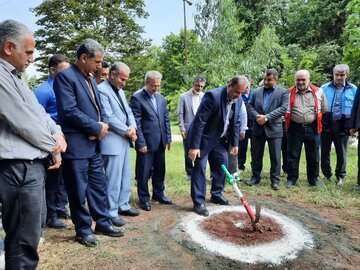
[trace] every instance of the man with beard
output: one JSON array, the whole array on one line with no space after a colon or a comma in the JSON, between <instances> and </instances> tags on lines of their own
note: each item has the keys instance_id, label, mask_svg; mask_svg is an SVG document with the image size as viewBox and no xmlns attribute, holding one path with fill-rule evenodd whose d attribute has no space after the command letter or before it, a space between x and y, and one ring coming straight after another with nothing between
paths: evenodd
<instances>
[{"instance_id":1,"label":"man with beard","mask_svg":"<svg viewBox=\"0 0 360 270\"><path fill-rule=\"evenodd\" d=\"M95 233L115 237L124 236L124 229L114 229L106 207L106 177L103 170L103 163L100 151L100 141L109 133L108 119L101 104L96 83L92 76L95 71L100 68L103 57L103 48L98 42L92 39L85 39L79 46L77 50L77 60L73 65L57 74L54 83L59 121L68 142L67 152L63 156L63 173L65 185L67 189L72 220L75 226L76 234L75 240L81 244L89 247L96 246L98 242L94 235L91 227L93 218L96 223Z\"/></svg>"},{"instance_id":2,"label":"man with beard","mask_svg":"<svg viewBox=\"0 0 360 270\"><path fill-rule=\"evenodd\" d=\"M204 94L202 91L204 89L206 82L205 78L201 76L196 76L193 81L193 87L188 91L180 95L178 103L178 122L181 133L183 140L184 149L185 157L184 155L185 161L185 170L187 175L187 179L191 181L191 175L193 167L192 161L188 157L186 149L186 144L187 132L191 123L193 120L199 106L202 98Z\"/></svg>"},{"instance_id":3,"label":"man with beard","mask_svg":"<svg viewBox=\"0 0 360 270\"><path fill-rule=\"evenodd\" d=\"M270 173L271 187L275 190L279 190L281 163L281 147L283 134L282 119L286 112L288 106L289 98L288 91L276 84L278 77L278 72L274 69L267 69L263 78L263 86L254 90L250 101L248 105L248 113L252 122L252 141L251 154L252 160L251 164L252 170L252 175L250 181L247 182L247 185L251 186L259 184L261 180L261 173L263 165L263 156L266 141L268 144L271 163Z\"/></svg>"}]
</instances>

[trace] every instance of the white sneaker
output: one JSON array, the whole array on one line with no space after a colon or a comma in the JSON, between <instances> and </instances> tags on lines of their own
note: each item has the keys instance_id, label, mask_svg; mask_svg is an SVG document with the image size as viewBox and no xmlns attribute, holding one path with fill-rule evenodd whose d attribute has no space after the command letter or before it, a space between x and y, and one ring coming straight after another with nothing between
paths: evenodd
<instances>
[{"instance_id":1,"label":"white sneaker","mask_svg":"<svg viewBox=\"0 0 360 270\"><path fill-rule=\"evenodd\" d=\"M337 185L342 186L344 182L344 178L342 177L338 177L338 180Z\"/></svg>"},{"instance_id":2,"label":"white sneaker","mask_svg":"<svg viewBox=\"0 0 360 270\"><path fill-rule=\"evenodd\" d=\"M45 242L45 238L42 236L41 236L39 241L39 245L41 245Z\"/></svg>"}]
</instances>

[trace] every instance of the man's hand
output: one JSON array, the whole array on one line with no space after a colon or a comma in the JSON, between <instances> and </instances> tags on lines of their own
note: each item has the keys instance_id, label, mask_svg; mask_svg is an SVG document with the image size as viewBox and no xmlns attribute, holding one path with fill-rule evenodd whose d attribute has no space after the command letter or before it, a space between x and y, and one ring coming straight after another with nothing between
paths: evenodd
<instances>
[{"instance_id":1,"label":"man's hand","mask_svg":"<svg viewBox=\"0 0 360 270\"><path fill-rule=\"evenodd\" d=\"M181 132L181 134L184 141L186 138L186 132L184 131L185 132Z\"/></svg>"},{"instance_id":2,"label":"man's hand","mask_svg":"<svg viewBox=\"0 0 360 270\"><path fill-rule=\"evenodd\" d=\"M356 135L357 130L355 128L351 128L349 131L351 136L353 137L357 136Z\"/></svg>"},{"instance_id":3,"label":"man's hand","mask_svg":"<svg viewBox=\"0 0 360 270\"><path fill-rule=\"evenodd\" d=\"M240 140L244 140L245 138L245 132L240 132L239 138Z\"/></svg>"},{"instance_id":4,"label":"man's hand","mask_svg":"<svg viewBox=\"0 0 360 270\"><path fill-rule=\"evenodd\" d=\"M167 144L167 148L169 151L172 147L172 143L170 142L168 143Z\"/></svg>"},{"instance_id":5,"label":"man's hand","mask_svg":"<svg viewBox=\"0 0 360 270\"><path fill-rule=\"evenodd\" d=\"M267 121L267 117L264 115L257 115L256 118L256 122L260 125L264 125Z\"/></svg>"},{"instance_id":6,"label":"man's hand","mask_svg":"<svg viewBox=\"0 0 360 270\"><path fill-rule=\"evenodd\" d=\"M53 156L55 164L49 167L48 170L57 169L61 166L62 157L61 156L60 152L56 154L53 154Z\"/></svg>"},{"instance_id":7,"label":"man's hand","mask_svg":"<svg viewBox=\"0 0 360 270\"><path fill-rule=\"evenodd\" d=\"M100 133L97 138L99 139L97 140L100 140L106 136L108 134L109 130L109 125L103 122L97 122L102 125L102 129Z\"/></svg>"},{"instance_id":8,"label":"man's hand","mask_svg":"<svg viewBox=\"0 0 360 270\"><path fill-rule=\"evenodd\" d=\"M230 152L230 154L234 156L238 154L238 147L231 147Z\"/></svg>"},{"instance_id":9,"label":"man's hand","mask_svg":"<svg viewBox=\"0 0 360 270\"><path fill-rule=\"evenodd\" d=\"M133 127L129 127L128 132L127 130L126 136L128 136L129 138L133 138L131 137L136 136L136 129Z\"/></svg>"},{"instance_id":10,"label":"man's hand","mask_svg":"<svg viewBox=\"0 0 360 270\"><path fill-rule=\"evenodd\" d=\"M55 134L51 136L56 140L56 146L53 148L52 153L52 154L56 154L61 152L65 152L67 148L67 144L63 135L59 134Z\"/></svg>"},{"instance_id":11,"label":"man's hand","mask_svg":"<svg viewBox=\"0 0 360 270\"><path fill-rule=\"evenodd\" d=\"M197 157L200 157L200 149L189 149L188 154L189 159L193 161L195 161Z\"/></svg>"},{"instance_id":12,"label":"man's hand","mask_svg":"<svg viewBox=\"0 0 360 270\"><path fill-rule=\"evenodd\" d=\"M143 147L137 150L139 151L139 152L144 154L148 152L147 146Z\"/></svg>"},{"instance_id":13,"label":"man's hand","mask_svg":"<svg viewBox=\"0 0 360 270\"><path fill-rule=\"evenodd\" d=\"M133 127L129 127L129 129L127 133L126 134L127 137L131 139L131 141L135 142L137 139L136 129Z\"/></svg>"}]
</instances>

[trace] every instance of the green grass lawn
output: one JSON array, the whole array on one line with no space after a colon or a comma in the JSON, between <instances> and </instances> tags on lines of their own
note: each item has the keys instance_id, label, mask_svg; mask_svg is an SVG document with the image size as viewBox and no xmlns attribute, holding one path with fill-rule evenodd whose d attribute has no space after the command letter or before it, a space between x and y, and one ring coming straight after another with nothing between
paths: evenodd
<instances>
[{"instance_id":1,"label":"green grass lawn","mask_svg":"<svg viewBox=\"0 0 360 270\"><path fill-rule=\"evenodd\" d=\"M258 185L253 187L246 186L244 182L250 179L251 174L250 163L250 153L249 149L245 172L241 175L242 180L240 184L240 188L250 200L252 195L264 195L270 198L283 198L290 202L298 202L314 204L322 206L328 206L338 208L360 206L360 192L353 190L357 177L357 149L349 147L348 153L347 174L345 180L345 184L341 187L336 185L336 180L334 176L331 181L323 181L325 188L309 187L306 177L306 164L304 150L301 157L300 166L300 176L296 186L290 189L285 188L286 175L282 175L281 180L281 187L279 191L273 191L270 187L269 171L270 169L270 162L267 148L266 147L263 162L262 182ZM170 151L166 151L166 195L170 197L184 197L189 196L190 201L190 183L186 180L186 176L184 168L184 155L182 142L174 142L173 147ZM332 169L335 165L335 150L333 149L331 153L332 157ZM227 183L225 192L233 192L232 187ZM133 168L135 168L135 151L132 151L132 158ZM360 218L360 211L354 214ZM137 200L136 192L132 198ZM321 172L319 177L322 178Z\"/></svg>"}]
</instances>

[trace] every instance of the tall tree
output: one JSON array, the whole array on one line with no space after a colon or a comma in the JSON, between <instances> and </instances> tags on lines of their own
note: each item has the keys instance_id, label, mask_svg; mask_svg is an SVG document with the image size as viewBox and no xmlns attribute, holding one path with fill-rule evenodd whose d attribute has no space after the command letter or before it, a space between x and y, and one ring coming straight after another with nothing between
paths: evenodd
<instances>
[{"instance_id":1,"label":"tall tree","mask_svg":"<svg viewBox=\"0 0 360 270\"><path fill-rule=\"evenodd\" d=\"M283 24L287 27L283 30L282 42L286 44L292 44L296 43L301 45L304 48L318 44L332 41L339 45L343 45L341 38L342 32L346 21L345 8L349 1L350 0L340 0L336 1L330 0L290 0L289 10L287 17L287 23Z\"/></svg>"},{"instance_id":2,"label":"tall tree","mask_svg":"<svg viewBox=\"0 0 360 270\"><path fill-rule=\"evenodd\" d=\"M348 16L347 19L344 33L344 37L346 41L346 44L344 48L344 61L349 64L353 82L360 85L360 0L351 0L347 7L347 12Z\"/></svg>"},{"instance_id":3,"label":"tall tree","mask_svg":"<svg viewBox=\"0 0 360 270\"><path fill-rule=\"evenodd\" d=\"M277 30L277 35L281 34L284 25L286 21L289 2L291 0L234 0L238 10L238 21L244 25L243 29L246 39L245 49L251 46L253 42L265 27L273 28Z\"/></svg>"},{"instance_id":4,"label":"tall tree","mask_svg":"<svg viewBox=\"0 0 360 270\"><path fill-rule=\"evenodd\" d=\"M55 53L61 53L66 55L71 58L75 56L76 47L84 38L92 38L96 40L104 46L107 60L119 59L140 53L148 43L147 41L142 39L141 34L144 30L135 21L136 18L142 18L148 16L144 9L144 0L84 0L80 1L74 0L48 0L43 2L32 10L38 18L37 24L41 28L35 32L38 48L40 52L39 58L41 71L45 71L49 56Z\"/></svg>"},{"instance_id":5,"label":"tall tree","mask_svg":"<svg viewBox=\"0 0 360 270\"><path fill-rule=\"evenodd\" d=\"M214 0L203 0L196 6L199 14L195 16L196 29L200 36L202 41L202 50L198 52L197 58L206 65L206 70L205 74L207 77L209 87L223 85L228 79L237 74L238 66L239 62L243 60L241 53L243 51L246 39L246 35L243 31L244 24L237 21L238 10L233 0L224 0L220 1Z\"/></svg>"},{"instance_id":6,"label":"tall tree","mask_svg":"<svg viewBox=\"0 0 360 270\"><path fill-rule=\"evenodd\" d=\"M202 63L198 58L196 53L200 50L199 37L192 31L187 31L188 60L185 64L184 43L185 33L182 29L178 35L173 33L165 37L161 46L159 55L160 69L163 75L162 92L165 95L168 102L172 119L174 119L176 115L177 102L179 95L190 88L192 84L191 82L193 77L197 74L202 73L205 68L203 67Z\"/></svg>"}]
</instances>

